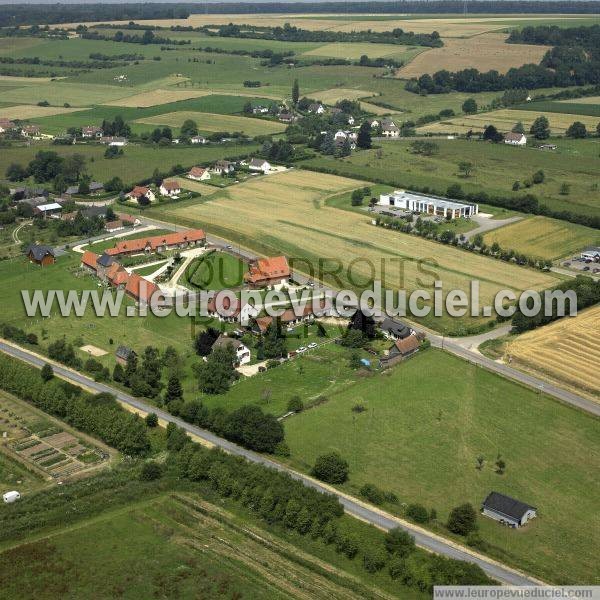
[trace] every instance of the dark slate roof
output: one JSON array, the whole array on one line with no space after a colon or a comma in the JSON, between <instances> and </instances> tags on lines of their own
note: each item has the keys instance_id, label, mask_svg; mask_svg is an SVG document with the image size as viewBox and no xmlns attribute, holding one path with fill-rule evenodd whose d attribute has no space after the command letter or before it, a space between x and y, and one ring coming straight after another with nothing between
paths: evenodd
<instances>
[{"instance_id":1,"label":"dark slate roof","mask_svg":"<svg viewBox=\"0 0 600 600\"><path fill-rule=\"evenodd\" d=\"M55 255L54 249L52 247L44 245L36 245L32 244L27 248L26 255L32 254L33 258L40 261L47 255L49 254L54 257Z\"/></svg>"},{"instance_id":2,"label":"dark slate roof","mask_svg":"<svg viewBox=\"0 0 600 600\"><path fill-rule=\"evenodd\" d=\"M483 508L495 511L512 518L516 520L520 520L528 510L536 510L536 508L513 498L497 492L490 492L490 493L483 502Z\"/></svg>"},{"instance_id":3,"label":"dark slate roof","mask_svg":"<svg viewBox=\"0 0 600 600\"><path fill-rule=\"evenodd\" d=\"M125 360L131 355L136 355L135 351L125 346L121 345L117 348L115 355L116 353L116 356Z\"/></svg>"},{"instance_id":4,"label":"dark slate roof","mask_svg":"<svg viewBox=\"0 0 600 600\"><path fill-rule=\"evenodd\" d=\"M234 338L228 337L221 334L215 341L212 346L212 351L218 348L225 347L230 345L236 350L243 345L240 341Z\"/></svg>"},{"instance_id":5,"label":"dark slate roof","mask_svg":"<svg viewBox=\"0 0 600 600\"><path fill-rule=\"evenodd\" d=\"M104 217L107 211L107 207L103 206L93 206L83 209L81 212L84 217L89 218L100 216Z\"/></svg>"},{"instance_id":6,"label":"dark slate roof","mask_svg":"<svg viewBox=\"0 0 600 600\"><path fill-rule=\"evenodd\" d=\"M111 265L114 261L114 259L110 256L104 253L97 260L97 264L103 267L107 267Z\"/></svg>"},{"instance_id":7,"label":"dark slate roof","mask_svg":"<svg viewBox=\"0 0 600 600\"><path fill-rule=\"evenodd\" d=\"M48 198L45 196L36 196L38 197L33 197L25 198L21 200L17 201L20 203L27 204L34 208L37 206L45 204L48 202Z\"/></svg>"},{"instance_id":8,"label":"dark slate roof","mask_svg":"<svg viewBox=\"0 0 600 600\"><path fill-rule=\"evenodd\" d=\"M79 186L77 185L73 186L70 186L66 189L65 193L69 195L76 194L79 192Z\"/></svg>"},{"instance_id":9,"label":"dark slate roof","mask_svg":"<svg viewBox=\"0 0 600 600\"><path fill-rule=\"evenodd\" d=\"M89 184L89 188L91 192L92 191L104 189L104 187L103 183L94 181L93 181Z\"/></svg>"},{"instance_id":10,"label":"dark slate roof","mask_svg":"<svg viewBox=\"0 0 600 600\"><path fill-rule=\"evenodd\" d=\"M403 323L394 320L390 318L385 318L381 325L381 329L393 335L402 339L406 338L411 334L411 330L408 326Z\"/></svg>"}]
</instances>

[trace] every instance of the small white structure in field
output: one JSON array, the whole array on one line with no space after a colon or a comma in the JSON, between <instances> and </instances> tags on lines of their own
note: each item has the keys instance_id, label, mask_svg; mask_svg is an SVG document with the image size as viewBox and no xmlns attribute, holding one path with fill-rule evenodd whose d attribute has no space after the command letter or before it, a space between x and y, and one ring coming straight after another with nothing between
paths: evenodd
<instances>
[{"instance_id":1,"label":"small white structure in field","mask_svg":"<svg viewBox=\"0 0 600 600\"><path fill-rule=\"evenodd\" d=\"M6 504L13 503L21 498L20 492L16 491L10 491L3 494L3 500Z\"/></svg>"}]
</instances>

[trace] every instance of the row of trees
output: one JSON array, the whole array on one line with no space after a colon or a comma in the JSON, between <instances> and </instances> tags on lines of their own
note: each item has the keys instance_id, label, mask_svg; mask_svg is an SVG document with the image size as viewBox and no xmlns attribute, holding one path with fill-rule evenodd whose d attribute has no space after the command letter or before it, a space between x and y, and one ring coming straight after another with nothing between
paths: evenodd
<instances>
[{"instance_id":1,"label":"row of trees","mask_svg":"<svg viewBox=\"0 0 600 600\"><path fill-rule=\"evenodd\" d=\"M0 387L22 399L32 403L38 408L59 418L80 430L97 437L108 444L128 455L145 455L150 447L144 423L139 417L121 408L114 396L107 394L92 395L74 386L52 377L44 381L38 370L10 357L3 355L0 359Z\"/></svg>"}]
</instances>

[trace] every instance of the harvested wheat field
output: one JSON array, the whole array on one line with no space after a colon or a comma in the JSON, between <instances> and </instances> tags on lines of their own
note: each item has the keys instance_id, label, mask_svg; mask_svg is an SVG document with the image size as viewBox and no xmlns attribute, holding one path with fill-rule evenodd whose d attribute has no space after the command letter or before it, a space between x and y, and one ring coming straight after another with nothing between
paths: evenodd
<instances>
[{"instance_id":1,"label":"harvested wheat field","mask_svg":"<svg viewBox=\"0 0 600 600\"><path fill-rule=\"evenodd\" d=\"M316 99L326 104L332 105L339 101L344 99L351 100L356 100L374 96L371 92L359 89L343 88L333 88L325 90L313 92L310 93L311 98Z\"/></svg>"},{"instance_id":2,"label":"harvested wheat field","mask_svg":"<svg viewBox=\"0 0 600 600\"><path fill-rule=\"evenodd\" d=\"M208 113L189 111L177 111L136 120L135 122L152 125L175 127L180 127L186 119L191 119L196 121L199 130L209 132L242 132L249 136L278 133L284 130L286 126L282 123L254 118Z\"/></svg>"},{"instance_id":3,"label":"harvested wheat field","mask_svg":"<svg viewBox=\"0 0 600 600\"><path fill-rule=\"evenodd\" d=\"M598 121L598 117L540 111L541 112L520 110L502 109L469 116L461 116L431 124L418 128L419 133L466 133L470 130L475 132L482 131L487 125L492 124L502 132L509 132L519 120L528 131L533 121L542 114L548 118L552 134L564 134L567 128L575 121L579 121L585 124L588 130L595 130Z\"/></svg>"},{"instance_id":4,"label":"harvested wheat field","mask_svg":"<svg viewBox=\"0 0 600 600\"><path fill-rule=\"evenodd\" d=\"M412 61L397 72L397 77L404 78L418 77L424 74L430 74L443 69L453 72L468 68L476 68L480 71L496 70L501 73L505 73L511 68L521 66L528 63L538 64L547 51L547 47L543 46L505 43L507 35L499 33L488 33L480 36L463 39L444 39L444 47L431 49L416 56Z\"/></svg>"},{"instance_id":5,"label":"harvested wheat field","mask_svg":"<svg viewBox=\"0 0 600 600\"><path fill-rule=\"evenodd\" d=\"M15 119L25 119L41 117L46 117L80 111L85 109L83 108L69 108L50 106L22 105L14 105L16 106L0 107L0 118Z\"/></svg>"},{"instance_id":6,"label":"harvested wheat field","mask_svg":"<svg viewBox=\"0 0 600 600\"><path fill-rule=\"evenodd\" d=\"M364 186L363 182L336 176L299 170L291 170L284 173L257 178L218 191L205 202L191 201L157 207L153 215L187 226L204 226L212 232L263 254L283 252L288 256L302 258L315 267L320 259L341 259L345 266L356 260L351 273L342 272L337 286L365 287L371 279L380 279L385 268L385 286L389 289L431 289L435 278L442 279L445 289L461 289L467 291L474 273L480 282L482 303L488 303L496 292L505 288L517 290L546 288L556 282L555 275L518 267L419 238L375 227L368 216L326 205L327 198ZM459 319L450 319L444 324L453 328L460 325ZM429 323L434 329L440 322L432 316ZM308 271L308 265L298 262L299 270ZM427 261L428 267L421 264L420 260ZM425 274L422 268L431 270Z\"/></svg>"},{"instance_id":7,"label":"harvested wheat field","mask_svg":"<svg viewBox=\"0 0 600 600\"><path fill-rule=\"evenodd\" d=\"M555 322L519 336L515 341L509 344L507 351L511 359L512 365L543 375L547 378L565 384L580 393L584 393L596 401L600 401L600 379L598 368L600 361L600 340L598 336L600 329L600 305L582 312L573 318L566 317Z\"/></svg>"},{"instance_id":8,"label":"harvested wheat field","mask_svg":"<svg viewBox=\"0 0 600 600\"><path fill-rule=\"evenodd\" d=\"M569 104L569 103L580 104L600 104L600 96L592 96L586 97L564 100L562 100L559 102Z\"/></svg>"},{"instance_id":9,"label":"harvested wheat field","mask_svg":"<svg viewBox=\"0 0 600 600\"><path fill-rule=\"evenodd\" d=\"M117 106L137 108L149 107L174 102L205 96L211 94L211 90L189 89L180 90L178 89L155 89L105 103L110 106Z\"/></svg>"}]
</instances>

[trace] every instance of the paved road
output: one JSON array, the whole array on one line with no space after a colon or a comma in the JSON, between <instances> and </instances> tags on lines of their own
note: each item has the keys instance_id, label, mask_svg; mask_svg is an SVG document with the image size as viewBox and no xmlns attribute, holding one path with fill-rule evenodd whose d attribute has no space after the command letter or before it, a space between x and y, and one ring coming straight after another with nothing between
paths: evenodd
<instances>
[{"instance_id":1,"label":"paved road","mask_svg":"<svg viewBox=\"0 0 600 600\"><path fill-rule=\"evenodd\" d=\"M306 485L322 492L336 495L347 513L385 530L400 526L411 533L420 547L445 556L478 564L490 577L510 585L540 585L539 581L479 555L472 554L466 550L438 536L404 522L400 523L389 514L370 508L366 505L317 482L301 473L297 472L266 457L236 445L208 431L189 424L158 408L104 384L99 383L75 371L53 363L54 373L75 384L83 385L98 392L108 392L115 395L120 401L144 412L155 412L160 419L174 423L188 432L230 453L243 457L248 460L288 474ZM27 351L4 342L0 342L0 351L38 367L44 366L45 360Z\"/></svg>"}]
</instances>

